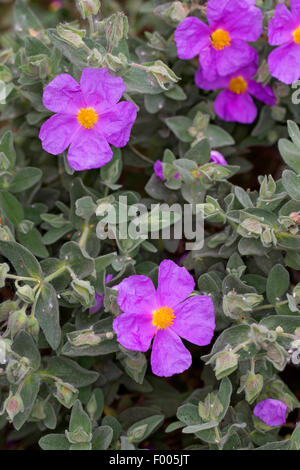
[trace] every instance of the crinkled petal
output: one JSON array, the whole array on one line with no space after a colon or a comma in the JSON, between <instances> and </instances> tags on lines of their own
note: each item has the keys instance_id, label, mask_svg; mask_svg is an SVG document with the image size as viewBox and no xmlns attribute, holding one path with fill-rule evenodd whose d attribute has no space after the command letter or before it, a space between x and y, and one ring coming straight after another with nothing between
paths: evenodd
<instances>
[{"instance_id":1,"label":"crinkled petal","mask_svg":"<svg viewBox=\"0 0 300 470\"><path fill-rule=\"evenodd\" d=\"M203 346L209 344L214 334L215 324L214 304L212 300L209 296L201 295L190 298L175 308L174 311L175 318L171 328L176 334L190 342L199 346Z\"/></svg>"},{"instance_id":2,"label":"crinkled petal","mask_svg":"<svg viewBox=\"0 0 300 470\"><path fill-rule=\"evenodd\" d=\"M149 349L153 337L155 332L155 328L152 323L152 315L145 315L128 313L124 313L117 317L113 322L113 328L117 335L117 339L121 345L130 350L145 352Z\"/></svg>"},{"instance_id":3,"label":"crinkled petal","mask_svg":"<svg viewBox=\"0 0 300 470\"><path fill-rule=\"evenodd\" d=\"M266 399L256 404L253 411L254 415L260 419L269 426L280 426L286 422L286 414L288 407L286 404L279 400L273 399Z\"/></svg>"},{"instance_id":4,"label":"crinkled petal","mask_svg":"<svg viewBox=\"0 0 300 470\"><path fill-rule=\"evenodd\" d=\"M276 104L276 98L272 90L269 86L264 86L260 83L259 83L254 80L250 80L248 83L248 89L249 93L257 99L263 102L268 105L273 106Z\"/></svg>"},{"instance_id":5,"label":"crinkled petal","mask_svg":"<svg viewBox=\"0 0 300 470\"><path fill-rule=\"evenodd\" d=\"M97 132L93 129L86 129L81 127L72 141L67 157L70 167L77 171L88 170L88 169L99 168L107 164L112 159L113 153L105 137Z\"/></svg>"},{"instance_id":6,"label":"crinkled petal","mask_svg":"<svg viewBox=\"0 0 300 470\"><path fill-rule=\"evenodd\" d=\"M268 60L269 68L271 75L286 84L291 84L296 81L300 78L300 45L295 43L291 43L279 47L273 50L269 56Z\"/></svg>"},{"instance_id":7,"label":"crinkled petal","mask_svg":"<svg viewBox=\"0 0 300 470\"><path fill-rule=\"evenodd\" d=\"M206 81L215 81L219 78L219 74L217 68L217 51L211 45L210 46L202 50L199 56L199 61L203 72L203 76Z\"/></svg>"},{"instance_id":8,"label":"crinkled petal","mask_svg":"<svg viewBox=\"0 0 300 470\"><path fill-rule=\"evenodd\" d=\"M157 307L155 288L151 279L143 275L133 275L123 280L117 287L118 289L118 294L117 301L122 311L129 313L133 313L145 315L152 315L152 313Z\"/></svg>"},{"instance_id":9,"label":"crinkled petal","mask_svg":"<svg viewBox=\"0 0 300 470\"><path fill-rule=\"evenodd\" d=\"M179 303L186 299L192 292L195 286L193 276L189 273L185 267L179 267L177 264L170 260L163 260L159 267L158 284L157 295L159 306L175 307Z\"/></svg>"},{"instance_id":10,"label":"crinkled petal","mask_svg":"<svg viewBox=\"0 0 300 470\"><path fill-rule=\"evenodd\" d=\"M291 13L287 7L283 4L279 4L276 8L274 17L270 20L268 30L268 40L271 45L280 45L284 44L293 40L293 30L295 26L295 21Z\"/></svg>"},{"instance_id":11,"label":"crinkled petal","mask_svg":"<svg viewBox=\"0 0 300 470\"><path fill-rule=\"evenodd\" d=\"M201 89L208 90L214 90L224 88L226 88L229 82L229 78L227 77L223 77L219 76L214 80L208 80L205 76L202 67L200 66L197 71L195 77L195 82L197 86Z\"/></svg>"},{"instance_id":12,"label":"crinkled petal","mask_svg":"<svg viewBox=\"0 0 300 470\"><path fill-rule=\"evenodd\" d=\"M43 97L43 103L45 107L53 112L68 114L76 114L79 109L86 106L80 86L74 78L68 74L60 74L51 81L44 90Z\"/></svg>"},{"instance_id":13,"label":"crinkled petal","mask_svg":"<svg viewBox=\"0 0 300 470\"><path fill-rule=\"evenodd\" d=\"M217 68L219 75L224 76L233 74L236 71L256 61L257 61L257 51L251 47L243 41L239 40L233 40L230 46L221 51L217 51Z\"/></svg>"},{"instance_id":14,"label":"crinkled petal","mask_svg":"<svg viewBox=\"0 0 300 470\"><path fill-rule=\"evenodd\" d=\"M104 294L101 294L101 295L96 292L95 295L96 305L90 308L89 310L89 314L92 315L99 311L103 306L104 302Z\"/></svg>"},{"instance_id":15,"label":"crinkled petal","mask_svg":"<svg viewBox=\"0 0 300 470\"><path fill-rule=\"evenodd\" d=\"M158 330L154 338L151 356L151 363L152 371L155 375L163 377L169 377L175 374L181 373L190 367L192 362L192 358L190 352L186 349L181 340L170 328L162 330Z\"/></svg>"},{"instance_id":16,"label":"crinkled petal","mask_svg":"<svg viewBox=\"0 0 300 470\"><path fill-rule=\"evenodd\" d=\"M255 119L257 115L257 109L249 93L241 94L234 94L229 90L225 90L220 93L215 101L214 106L216 112L219 117L225 121L229 121L238 122L246 124L252 123Z\"/></svg>"},{"instance_id":17,"label":"crinkled petal","mask_svg":"<svg viewBox=\"0 0 300 470\"><path fill-rule=\"evenodd\" d=\"M93 107L100 113L104 111L117 103L121 98L126 89L126 87L122 78L113 76L105 69L99 69L85 68L82 72L80 83L81 87L87 106Z\"/></svg>"},{"instance_id":18,"label":"crinkled petal","mask_svg":"<svg viewBox=\"0 0 300 470\"><path fill-rule=\"evenodd\" d=\"M43 149L49 153L55 155L62 153L70 144L77 134L80 128L80 126L75 117L73 116L62 114L55 114L42 125L40 130L39 137L41 140Z\"/></svg>"},{"instance_id":19,"label":"crinkled petal","mask_svg":"<svg viewBox=\"0 0 300 470\"><path fill-rule=\"evenodd\" d=\"M261 10L255 6L255 0L209 0L207 7L207 16L210 26L214 29L221 28L229 32L232 39L238 38L247 41L256 41L262 33L262 20L263 18Z\"/></svg>"},{"instance_id":20,"label":"crinkled petal","mask_svg":"<svg viewBox=\"0 0 300 470\"><path fill-rule=\"evenodd\" d=\"M210 161L211 161L217 164L223 165L227 165L228 163L224 157L221 153L215 150L211 151L211 156Z\"/></svg>"},{"instance_id":21,"label":"crinkled petal","mask_svg":"<svg viewBox=\"0 0 300 470\"><path fill-rule=\"evenodd\" d=\"M208 26L199 19L195 17L187 17L176 28L174 37L177 47L177 54L180 59L190 59L198 55L201 49L208 46L210 42L210 34Z\"/></svg>"},{"instance_id":22,"label":"crinkled petal","mask_svg":"<svg viewBox=\"0 0 300 470\"><path fill-rule=\"evenodd\" d=\"M298 24L300 20L300 0L290 0L290 6L293 17Z\"/></svg>"},{"instance_id":23,"label":"crinkled petal","mask_svg":"<svg viewBox=\"0 0 300 470\"><path fill-rule=\"evenodd\" d=\"M130 102L124 101L115 105L105 113L99 116L98 122L95 128L100 130L100 132L104 134L108 142L116 147L124 147L129 140L132 127L136 119L137 113L137 109L135 105Z\"/></svg>"}]
</instances>

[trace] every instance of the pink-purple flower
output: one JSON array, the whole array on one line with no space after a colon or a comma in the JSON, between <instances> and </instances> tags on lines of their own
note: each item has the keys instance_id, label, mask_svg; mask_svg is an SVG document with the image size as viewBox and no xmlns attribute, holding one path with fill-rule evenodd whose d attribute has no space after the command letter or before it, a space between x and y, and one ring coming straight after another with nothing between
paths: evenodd
<instances>
[{"instance_id":1,"label":"pink-purple flower","mask_svg":"<svg viewBox=\"0 0 300 470\"><path fill-rule=\"evenodd\" d=\"M207 90L223 89L217 97L214 104L214 108L217 115L225 121L231 121L249 124L253 122L257 115L257 108L251 96L271 106L275 105L276 99L272 89L268 86L264 86L260 83L256 82L253 78L257 71L257 61L225 77L219 77L213 81L207 80L201 68L198 69L195 77L195 81L198 87Z\"/></svg>"},{"instance_id":2,"label":"pink-purple flower","mask_svg":"<svg viewBox=\"0 0 300 470\"><path fill-rule=\"evenodd\" d=\"M95 294L96 305L90 308L89 310L89 314L92 315L99 311L102 307L103 307L105 294L98 294L96 291ZM108 274L105 278L105 284L109 283L113 278L113 276L112 274Z\"/></svg>"},{"instance_id":3,"label":"pink-purple flower","mask_svg":"<svg viewBox=\"0 0 300 470\"><path fill-rule=\"evenodd\" d=\"M224 165L228 165L228 163L223 155L219 152L215 150L214 150L210 152L212 153L211 154L210 161L211 161L217 164Z\"/></svg>"},{"instance_id":4,"label":"pink-purple flower","mask_svg":"<svg viewBox=\"0 0 300 470\"><path fill-rule=\"evenodd\" d=\"M291 12L283 3L276 6L274 18L269 23L269 31L268 29L269 43L273 46L280 46L272 51L268 58L268 62L271 75L281 81L287 84L291 84L300 78L300 0L290 0L290 4Z\"/></svg>"},{"instance_id":5,"label":"pink-purple flower","mask_svg":"<svg viewBox=\"0 0 300 470\"><path fill-rule=\"evenodd\" d=\"M262 13L255 5L255 0L209 0L207 4L207 15L208 25L203 22L198 17L187 17L180 23L175 32L175 41L177 45L178 57L181 59L191 59L199 54L199 59L204 75L207 80L214 80L219 76L225 76L245 66L257 58L257 53L246 41L252 42L257 40L260 36L262 32Z\"/></svg>"},{"instance_id":6,"label":"pink-purple flower","mask_svg":"<svg viewBox=\"0 0 300 470\"><path fill-rule=\"evenodd\" d=\"M288 407L286 404L279 400L273 399L266 399L259 402L255 407L253 412L255 416L262 420L266 424L269 426L280 426L286 422L286 414Z\"/></svg>"},{"instance_id":7,"label":"pink-purple flower","mask_svg":"<svg viewBox=\"0 0 300 470\"><path fill-rule=\"evenodd\" d=\"M123 313L114 320L113 327L119 341L126 349L144 352L148 350L154 336L151 358L152 371L155 375L168 377L182 372L190 367L192 360L191 354L182 343L180 337L190 342L200 346L209 344L214 334L215 320L213 300L208 296L202 295L190 296L194 289L195 285L194 279L184 267L180 267L170 260L165 260L159 265L158 286L156 291L151 279L143 275L134 275L124 280L117 286L118 290L117 302Z\"/></svg>"},{"instance_id":8,"label":"pink-purple flower","mask_svg":"<svg viewBox=\"0 0 300 470\"><path fill-rule=\"evenodd\" d=\"M58 155L69 147L67 158L70 166L75 170L83 170L102 167L110 161L113 155L110 144L116 147L122 147L126 145L129 139L132 126L136 119L137 109L133 103L125 101L119 102L126 88L122 78L113 76L105 69L97 69L85 68L82 72L80 86L72 76L65 74L60 74L45 88L43 96L43 103L46 108L56 113L42 125L39 136L44 150L51 154Z\"/></svg>"}]
</instances>

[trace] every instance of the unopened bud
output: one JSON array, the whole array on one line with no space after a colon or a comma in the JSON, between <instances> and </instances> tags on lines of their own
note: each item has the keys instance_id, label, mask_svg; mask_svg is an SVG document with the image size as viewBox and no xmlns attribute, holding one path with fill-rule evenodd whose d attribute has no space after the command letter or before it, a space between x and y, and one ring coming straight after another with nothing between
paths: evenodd
<instances>
[{"instance_id":1,"label":"unopened bud","mask_svg":"<svg viewBox=\"0 0 300 470\"><path fill-rule=\"evenodd\" d=\"M162 5L155 8L155 13L161 16L168 22L171 24L175 25L179 23L187 16L189 12L189 8L184 4L180 1L172 1L174 2L165 3Z\"/></svg>"},{"instance_id":2,"label":"unopened bud","mask_svg":"<svg viewBox=\"0 0 300 470\"><path fill-rule=\"evenodd\" d=\"M90 282L82 280L76 279L74 279L71 284L72 288L73 288L75 297L76 297L83 306L87 308L92 306L94 301L95 296L95 292L94 287L91 286Z\"/></svg>"},{"instance_id":3,"label":"unopened bud","mask_svg":"<svg viewBox=\"0 0 300 470\"><path fill-rule=\"evenodd\" d=\"M88 16L93 15L97 15L101 5L99 0L76 0L76 5L83 19L84 19Z\"/></svg>"},{"instance_id":4,"label":"unopened bud","mask_svg":"<svg viewBox=\"0 0 300 470\"><path fill-rule=\"evenodd\" d=\"M229 347L222 351L216 354L210 359L209 363L215 361L215 366L214 370L218 381L224 377L229 375L237 369L238 365L239 355L235 353Z\"/></svg>"},{"instance_id":5,"label":"unopened bud","mask_svg":"<svg viewBox=\"0 0 300 470\"><path fill-rule=\"evenodd\" d=\"M295 223L299 224L300 222L300 212L291 212L293 213L289 214L289 216Z\"/></svg>"},{"instance_id":6,"label":"unopened bud","mask_svg":"<svg viewBox=\"0 0 300 470\"><path fill-rule=\"evenodd\" d=\"M20 331L25 329L27 324L27 316L25 312L25 309L21 309L10 314L8 321L8 327L10 331L11 336L12 340L16 334Z\"/></svg>"},{"instance_id":7,"label":"unopened bud","mask_svg":"<svg viewBox=\"0 0 300 470\"><path fill-rule=\"evenodd\" d=\"M128 35L129 28L128 19L126 15L120 12L115 13L105 20L105 30L107 41L115 47L117 47L122 39L127 39Z\"/></svg>"},{"instance_id":8,"label":"unopened bud","mask_svg":"<svg viewBox=\"0 0 300 470\"><path fill-rule=\"evenodd\" d=\"M8 398L5 401L4 405L4 409L7 413L10 421L13 421L14 417L20 412L24 412L24 406L23 401L20 395L20 394L13 395L10 391Z\"/></svg>"},{"instance_id":9,"label":"unopened bud","mask_svg":"<svg viewBox=\"0 0 300 470\"><path fill-rule=\"evenodd\" d=\"M154 76L160 86L163 90L169 90L173 85L173 84L177 83L180 79L165 63L160 60L154 61L156 62L146 64L150 73Z\"/></svg>"},{"instance_id":10,"label":"unopened bud","mask_svg":"<svg viewBox=\"0 0 300 470\"><path fill-rule=\"evenodd\" d=\"M77 48L78 48L84 45L82 38L86 35L86 31L84 30L80 30L74 27L73 25L69 24L61 24L56 27L58 33L60 37L70 44Z\"/></svg>"},{"instance_id":11,"label":"unopened bud","mask_svg":"<svg viewBox=\"0 0 300 470\"><path fill-rule=\"evenodd\" d=\"M29 358L23 357L19 360L11 359L8 363L8 364L6 368L6 373L7 379L10 383L14 384L18 384L25 376L29 371L30 367L30 363L28 359Z\"/></svg>"},{"instance_id":12,"label":"unopened bud","mask_svg":"<svg viewBox=\"0 0 300 470\"><path fill-rule=\"evenodd\" d=\"M19 298L25 302L31 304L33 303L35 298L34 295L33 289L28 285L23 285L25 286L18 286L16 293Z\"/></svg>"},{"instance_id":13,"label":"unopened bud","mask_svg":"<svg viewBox=\"0 0 300 470\"><path fill-rule=\"evenodd\" d=\"M56 391L54 395L59 402L68 409L72 407L74 403L77 398L79 392L75 387L68 383L66 383L58 379L55 383L56 387Z\"/></svg>"},{"instance_id":14,"label":"unopened bud","mask_svg":"<svg viewBox=\"0 0 300 470\"><path fill-rule=\"evenodd\" d=\"M262 233L263 228L262 227L261 223L257 220L253 218L246 218L239 226L237 230L239 234L246 238L259 237Z\"/></svg>"},{"instance_id":15,"label":"unopened bud","mask_svg":"<svg viewBox=\"0 0 300 470\"><path fill-rule=\"evenodd\" d=\"M118 56L113 55L109 53L107 53L105 57L105 61L109 69L114 72L119 72L125 70L128 66L128 62L127 58L123 53L119 53Z\"/></svg>"},{"instance_id":16,"label":"unopened bud","mask_svg":"<svg viewBox=\"0 0 300 470\"><path fill-rule=\"evenodd\" d=\"M217 393L213 392L207 395L204 401L205 402L199 402L198 407L198 412L201 419L206 422L213 420L216 420L223 410L223 406L217 395Z\"/></svg>"},{"instance_id":17,"label":"unopened bud","mask_svg":"<svg viewBox=\"0 0 300 470\"><path fill-rule=\"evenodd\" d=\"M93 327L89 329L83 330L75 332L69 333L67 336L69 342L73 345L77 347L82 346L93 346L98 344L101 342L101 338L94 333Z\"/></svg>"},{"instance_id":18,"label":"unopened bud","mask_svg":"<svg viewBox=\"0 0 300 470\"><path fill-rule=\"evenodd\" d=\"M246 399L250 404L254 402L257 397L260 393L263 387L264 380L262 375L253 373L254 372L249 371L247 374L241 377L241 384L239 389L238 392L239 393L244 390Z\"/></svg>"},{"instance_id":19,"label":"unopened bud","mask_svg":"<svg viewBox=\"0 0 300 470\"><path fill-rule=\"evenodd\" d=\"M36 319L34 315L30 315L28 318L26 328L27 332L36 340L38 339L40 329L38 320Z\"/></svg>"}]
</instances>

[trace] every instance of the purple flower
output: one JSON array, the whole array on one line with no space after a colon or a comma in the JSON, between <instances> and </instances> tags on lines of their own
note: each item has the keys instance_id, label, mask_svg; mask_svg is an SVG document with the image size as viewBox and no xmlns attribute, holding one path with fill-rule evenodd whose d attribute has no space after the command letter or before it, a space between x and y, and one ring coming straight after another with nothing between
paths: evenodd
<instances>
[{"instance_id":1,"label":"purple flower","mask_svg":"<svg viewBox=\"0 0 300 470\"><path fill-rule=\"evenodd\" d=\"M89 314L92 315L99 311L102 307L103 307L105 294L98 294L96 291L95 296L96 304L95 306L90 308L89 310ZM113 278L113 276L112 274L108 274L105 279L105 284L109 283Z\"/></svg>"},{"instance_id":2,"label":"purple flower","mask_svg":"<svg viewBox=\"0 0 300 470\"><path fill-rule=\"evenodd\" d=\"M69 74L60 74L45 88L43 96L43 103L46 108L56 113L42 125L39 136L42 142L43 149L49 153L56 155L61 153L70 146L67 157L70 167L76 170L83 170L102 167L110 161L113 155L109 144L119 147L125 146L129 139L132 126L136 119L137 109L133 103L125 101L119 102L125 90L125 85L122 78L113 76L105 69L97 69L85 68L82 72L80 86Z\"/></svg>"},{"instance_id":3,"label":"purple flower","mask_svg":"<svg viewBox=\"0 0 300 470\"><path fill-rule=\"evenodd\" d=\"M206 79L201 68L198 69L195 77L195 81L198 87L207 90L224 89L217 97L214 104L214 108L218 116L225 121L233 121L248 124L253 122L257 115L257 109L251 95L257 99L271 106L275 105L276 101L275 95L269 86L264 86L251 78L257 73L257 63L256 61L246 67L226 77L220 77L213 81Z\"/></svg>"},{"instance_id":4,"label":"purple flower","mask_svg":"<svg viewBox=\"0 0 300 470\"><path fill-rule=\"evenodd\" d=\"M221 153L215 150L211 151L211 156L210 161L211 161L217 164L224 165L228 165L228 163L224 157Z\"/></svg>"},{"instance_id":5,"label":"purple flower","mask_svg":"<svg viewBox=\"0 0 300 470\"><path fill-rule=\"evenodd\" d=\"M158 287L156 291L151 279L142 275L134 275L122 281L118 286L118 294L117 301L124 313L114 320L113 327L117 335L118 341L127 349L144 352L148 350L154 336L151 358L152 371L155 375L168 377L182 372L190 367L192 360L191 354L182 343L180 337L200 346L209 344L213 336L215 325L214 306L210 296L200 295L187 298L193 291L195 283L193 278L184 267L180 267L170 260L164 260L159 266Z\"/></svg>"},{"instance_id":6,"label":"purple flower","mask_svg":"<svg viewBox=\"0 0 300 470\"><path fill-rule=\"evenodd\" d=\"M167 180L166 179L164 176L163 171L163 166L161 161L159 160L157 160L154 164L153 166L154 172L159 179L163 181ZM174 176L175 179L177 179L180 177L179 173L176 173Z\"/></svg>"},{"instance_id":7,"label":"purple flower","mask_svg":"<svg viewBox=\"0 0 300 470\"><path fill-rule=\"evenodd\" d=\"M255 416L262 420L266 424L269 426L280 426L286 422L286 413L288 406L280 400L272 399L266 399L256 404L253 412Z\"/></svg>"},{"instance_id":8,"label":"purple flower","mask_svg":"<svg viewBox=\"0 0 300 470\"><path fill-rule=\"evenodd\" d=\"M269 43L274 46L280 46L272 51L268 59L269 67L271 75L283 82L289 85L300 78L300 0L290 0L291 11L283 4L277 5L274 18L269 23L269 28L268 32L269 36Z\"/></svg>"},{"instance_id":9,"label":"purple flower","mask_svg":"<svg viewBox=\"0 0 300 470\"><path fill-rule=\"evenodd\" d=\"M255 5L255 0L209 0L207 6L207 17L209 26L196 17L188 17L183 20L176 29L174 38L177 45L178 57L181 59L191 59L199 54L199 60L205 76L206 80L214 80L219 76L225 76L245 66L257 58L257 52L244 41L256 41L262 33L262 13Z\"/></svg>"}]
</instances>

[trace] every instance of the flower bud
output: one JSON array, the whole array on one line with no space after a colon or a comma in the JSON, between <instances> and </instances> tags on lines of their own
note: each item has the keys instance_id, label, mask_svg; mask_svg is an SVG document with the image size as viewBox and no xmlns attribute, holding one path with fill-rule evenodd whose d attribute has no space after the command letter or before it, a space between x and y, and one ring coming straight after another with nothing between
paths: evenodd
<instances>
[{"instance_id":1,"label":"flower bud","mask_svg":"<svg viewBox=\"0 0 300 470\"><path fill-rule=\"evenodd\" d=\"M19 360L11 359L8 363L8 364L6 368L6 373L7 379L10 383L14 384L18 384L25 376L29 371L30 367L30 363L28 359L29 358L23 357Z\"/></svg>"},{"instance_id":2,"label":"flower bud","mask_svg":"<svg viewBox=\"0 0 300 470\"><path fill-rule=\"evenodd\" d=\"M94 333L93 328L88 329L74 332L67 334L68 341L73 345L78 347L81 346L93 346L98 344L101 342L101 338Z\"/></svg>"},{"instance_id":3,"label":"flower bud","mask_svg":"<svg viewBox=\"0 0 300 470\"><path fill-rule=\"evenodd\" d=\"M10 390L8 398L6 399L4 403L3 410L6 411L9 417L9 421L13 421L14 417L20 412L24 412L24 406L23 401L20 395L20 394L13 395L11 391Z\"/></svg>"},{"instance_id":4,"label":"flower bud","mask_svg":"<svg viewBox=\"0 0 300 470\"><path fill-rule=\"evenodd\" d=\"M270 175L264 177L262 183L261 182L260 192L259 197L260 195L260 199L267 199L273 196L276 191L276 184L272 176Z\"/></svg>"},{"instance_id":5,"label":"flower bud","mask_svg":"<svg viewBox=\"0 0 300 470\"><path fill-rule=\"evenodd\" d=\"M81 304L82 305L87 308L92 306L94 301L95 295L95 291L93 287L91 286L90 282L82 280L76 279L74 279L71 284L72 288L73 288L75 297L78 299Z\"/></svg>"},{"instance_id":6,"label":"flower bud","mask_svg":"<svg viewBox=\"0 0 300 470\"><path fill-rule=\"evenodd\" d=\"M86 19L87 16L93 15L97 15L101 5L100 0L76 0L76 5L83 19Z\"/></svg>"},{"instance_id":7,"label":"flower bud","mask_svg":"<svg viewBox=\"0 0 300 470\"><path fill-rule=\"evenodd\" d=\"M261 223L256 219L249 217L244 220L239 226L237 230L238 233L242 236L246 238L258 238L262 233L263 229Z\"/></svg>"},{"instance_id":8,"label":"flower bud","mask_svg":"<svg viewBox=\"0 0 300 470\"><path fill-rule=\"evenodd\" d=\"M187 16L189 12L189 8L184 4L180 1L172 1L174 2L165 3L162 5L155 8L155 13L161 16L168 22L173 25L177 25L179 23Z\"/></svg>"},{"instance_id":9,"label":"flower bud","mask_svg":"<svg viewBox=\"0 0 300 470\"><path fill-rule=\"evenodd\" d=\"M25 312L25 308L22 309L14 312L10 314L8 321L8 327L10 331L11 336L12 340L16 334L20 331L25 329L27 324L27 316Z\"/></svg>"},{"instance_id":10,"label":"flower bud","mask_svg":"<svg viewBox=\"0 0 300 470\"><path fill-rule=\"evenodd\" d=\"M15 311L18 307L18 302L10 300L8 300L1 303L0 304L0 322L6 321L10 313L11 312Z\"/></svg>"},{"instance_id":11,"label":"flower bud","mask_svg":"<svg viewBox=\"0 0 300 470\"><path fill-rule=\"evenodd\" d=\"M65 431L68 441L73 444L84 443L90 442L92 438L92 434L85 431L83 427L82 426L78 426L74 431L70 432L67 430Z\"/></svg>"},{"instance_id":12,"label":"flower bud","mask_svg":"<svg viewBox=\"0 0 300 470\"><path fill-rule=\"evenodd\" d=\"M90 398L87 405L87 411L91 419L94 420L94 417L97 411L98 406L96 398L94 393L93 393Z\"/></svg>"},{"instance_id":13,"label":"flower bud","mask_svg":"<svg viewBox=\"0 0 300 470\"><path fill-rule=\"evenodd\" d=\"M293 213L289 214L289 217L297 224L299 224L300 222L300 212L291 212Z\"/></svg>"},{"instance_id":14,"label":"flower bud","mask_svg":"<svg viewBox=\"0 0 300 470\"><path fill-rule=\"evenodd\" d=\"M280 345L276 342L272 342L274 343L270 343L264 348L266 351L266 359L270 361L277 370L281 371L284 370L289 358L289 355L287 351Z\"/></svg>"},{"instance_id":15,"label":"flower bud","mask_svg":"<svg viewBox=\"0 0 300 470\"><path fill-rule=\"evenodd\" d=\"M0 240L5 241L14 241L14 237L11 231L8 226L0 226Z\"/></svg>"},{"instance_id":16,"label":"flower bud","mask_svg":"<svg viewBox=\"0 0 300 470\"><path fill-rule=\"evenodd\" d=\"M263 376L259 374L256 374L250 371L249 370L247 374L242 376L241 379L241 384L239 389L238 392L239 393L244 390L246 399L250 404L253 403L260 393L263 387L264 381Z\"/></svg>"},{"instance_id":17,"label":"flower bud","mask_svg":"<svg viewBox=\"0 0 300 470\"><path fill-rule=\"evenodd\" d=\"M274 229L269 227L266 227L263 231L260 238L263 245L263 246L267 248L272 246L276 246L277 244L277 239L275 235Z\"/></svg>"},{"instance_id":18,"label":"flower bud","mask_svg":"<svg viewBox=\"0 0 300 470\"><path fill-rule=\"evenodd\" d=\"M105 27L104 25L106 37L108 42L115 47L117 47L122 39L127 39L128 35L129 28L128 19L126 15L121 12L115 13L105 20Z\"/></svg>"},{"instance_id":19,"label":"flower bud","mask_svg":"<svg viewBox=\"0 0 300 470\"><path fill-rule=\"evenodd\" d=\"M1 264L0 265L0 288L4 287L5 285L6 276L10 269L9 265L7 263L3 263Z\"/></svg>"},{"instance_id":20,"label":"flower bud","mask_svg":"<svg viewBox=\"0 0 300 470\"><path fill-rule=\"evenodd\" d=\"M173 84L178 82L180 79L176 75L165 63L160 60L154 61L156 62L145 64L149 67L148 68L149 73L153 75L162 89L165 90L169 90L172 86Z\"/></svg>"},{"instance_id":21,"label":"flower bud","mask_svg":"<svg viewBox=\"0 0 300 470\"><path fill-rule=\"evenodd\" d=\"M107 53L105 57L105 61L108 67L111 71L116 72L124 71L128 66L128 62L127 58L123 53L119 53L118 56L113 55L109 53Z\"/></svg>"},{"instance_id":22,"label":"flower bud","mask_svg":"<svg viewBox=\"0 0 300 470\"><path fill-rule=\"evenodd\" d=\"M37 341L39 336L39 333L40 329L38 320L36 319L34 315L30 315L28 318L26 328L27 332Z\"/></svg>"},{"instance_id":23,"label":"flower bud","mask_svg":"<svg viewBox=\"0 0 300 470\"><path fill-rule=\"evenodd\" d=\"M208 422L212 420L216 420L223 410L223 406L218 397L217 393L213 392L207 395L204 401L205 402L199 402L198 407L198 412L200 417L203 421Z\"/></svg>"},{"instance_id":24,"label":"flower bud","mask_svg":"<svg viewBox=\"0 0 300 470\"><path fill-rule=\"evenodd\" d=\"M28 285L23 285L25 286L18 286L16 293L19 298L25 302L29 304L32 304L34 301L34 293L32 288Z\"/></svg>"},{"instance_id":25,"label":"flower bud","mask_svg":"<svg viewBox=\"0 0 300 470\"><path fill-rule=\"evenodd\" d=\"M69 409L71 408L76 400L79 393L79 392L75 387L68 383L66 383L58 379L55 383L56 387L56 391L54 394L55 398L64 406Z\"/></svg>"},{"instance_id":26,"label":"flower bud","mask_svg":"<svg viewBox=\"0 0 300 470\"><path fill-rule=\"evenodd\" d=\"M77 48L78 48L84 45L82 38L86 35L86 31L84 30L80 30L74 27L73 25L69 24L61 24L56 27L59 36L63 39L68 43Z\"/></svg>"},{"instance_id":27,"label":"flower bud","mask_svg":"<svg viewBox=\"0 0 300 470\"><path fill-rule=\"evenodd\" d=\"M229 317L235 319L242 319L247 316L247 312L251 312L256 305L260 304L263 300L263 296L256 294L251 293L242 295L238 294L234 291L231 291L223 297L223 306L224 314Z\"/></svg>"},{"instance_id":28,"label":"flower bud","mask_svg":"<svg viewBox=\"0 0 300 470\"><path fill-rule=\"evenodd\" d=\"M212 357L208 363L215 362L215 366L214 370L218 381L224 377L229 375L237 369L238 365L239 355L232 351L230 345L222 351L216 354Z\"/></svg>"}]
</instances>

